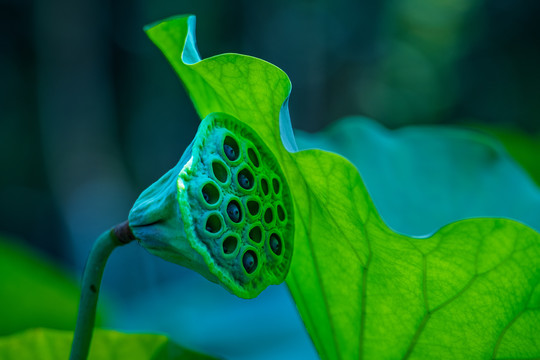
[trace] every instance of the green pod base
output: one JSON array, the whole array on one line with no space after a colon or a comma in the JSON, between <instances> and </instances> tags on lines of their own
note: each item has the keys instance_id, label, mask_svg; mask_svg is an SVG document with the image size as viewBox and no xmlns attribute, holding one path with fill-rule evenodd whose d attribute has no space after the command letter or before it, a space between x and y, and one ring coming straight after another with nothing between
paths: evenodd
<instances>
[{"instance_id":1,"label":"green pod base","mask_svg":"<svg viewBox=\"0 0 540 360\"><path fill-rule=\"evenodd\" d=\"M129 220L133 232L140 244L150 252L167 260L195 270L210 280L220 284L233 294L243 298L254 298L269 285L283 283L289 269L293 251L294 223L293 201L286 180L276 158L258 135L244 123L230 115L222 113L212 113L202 121L194 140L175 167L141 194L130 213Z\"/></svg>"}]
</instances>

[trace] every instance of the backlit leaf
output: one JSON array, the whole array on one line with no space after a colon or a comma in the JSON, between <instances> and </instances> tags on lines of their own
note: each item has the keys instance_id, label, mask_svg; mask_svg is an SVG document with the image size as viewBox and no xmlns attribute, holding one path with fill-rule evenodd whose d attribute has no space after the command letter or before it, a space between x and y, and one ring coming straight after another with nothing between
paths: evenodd
<instances>
[{"instance_id":1,"label":"backlit leaf","mask_svg":"<svg viewBox=\"0 0 540 360\"><path fill-rule=\"evenodd\" d=\"M8 241L0 237L0 336L33 327L48 327L62 329L72 329L75 325L80 294L79 289L75 281L51 263L26 247L16 244L14 240Z\"/></svg>"},{"instance_id":2,"label":"backlit leaf","mask_svg":"<svg viewBox=\"0 0 540 360\"><path fill-rule=\"evenodd\" d=\"M339 155L318 150L296 151L287 110L290 81L281 70L259 59L235 54L225 54L201 60L195 48L194 17L176 17L147 27L147 33L163 52L183 81L200 116L204 117L212 112L226 112L246 123L258 132L275 154L286 175L295 203L295 249L293 262L287 281L307 328L320 355L325 359L414 359L540 358L540 294L540 234L520 223L507 219L476 219L459 221L446 226L428 238L413 238L393 232L381 219L355 167Z\"/></svg>"},{"instance_id":3,"label":"backlit leaf","mask_svg":"<svg viewBox=\"0 0 540 360\"><path fill-rule=\"evenodd\" d=\"M94 332L88 360L116 360L120 359L139 360L172 360L191 359L196 360L213 359L215 358L195 352L180 346L172 342L166 337L161 335L141 334L126 334L114 331L97 329ZM68 359L70 351L73 333L68 331L37 328L28 330L11 336L0 338L0 358L4 360L49 360Z\"/></svg>"}]
</instances>

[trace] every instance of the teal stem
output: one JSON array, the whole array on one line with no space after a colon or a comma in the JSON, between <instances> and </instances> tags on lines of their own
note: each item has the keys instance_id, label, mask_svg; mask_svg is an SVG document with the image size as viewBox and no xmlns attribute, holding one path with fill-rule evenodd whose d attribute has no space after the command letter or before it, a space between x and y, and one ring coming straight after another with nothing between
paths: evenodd
<instances>
[{"instance_id":1,"label":"teal stem","mask_svg":"<svg viewBox=\"0 0 540 360\"><path fill-rule=\"evenodd\" d=\"M95 322L96 309L103 272L107 261L110 255L115 248L126 244L135 239L130 229L127 221L126 221L100 235L95 242L91 250L87 260L82 279L81 296L78 314L70 356L69 360L86 360L88 356L91 341Z\"/></svg>"}]
</instances>

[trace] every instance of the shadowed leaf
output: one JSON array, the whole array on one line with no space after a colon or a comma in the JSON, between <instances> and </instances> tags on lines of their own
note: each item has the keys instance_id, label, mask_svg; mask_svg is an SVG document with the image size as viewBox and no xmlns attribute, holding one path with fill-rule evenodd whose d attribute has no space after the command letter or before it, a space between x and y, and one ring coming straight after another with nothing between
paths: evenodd
<instances>
[{"instance_id":1,"label":"shadowed leaf","mask_svg":"<svg viewBox=\"0 0 540 360\"><path fill-rule=\"evenodd\" d=\"M485 134L457 127L409 126L394 130L389 130L370 119L359 117L349 117L336 122L323 131L311 134L296 130L296 141L301 149L318 148L334 152L346 157L357 167L376 206L386 224L399 233L421 236L432 233L442 226L454 221L472 217L502 217L515 219L540 231L540 190L527 174L504 150L500 143Z\"/></svg>"},{"instance_id":2,"label":"shadowed leaf","mask_svg":"<svg viewBox=\"0 0 540 360\"><path fill-rule=\"evenodd\" d=\"M536 184L540 186L540 161L538 161L538 156L540 153L540 134L532 135L516 129L510 128L482 125L477 125L472 127L474 127L493 135L502 142L510 154L531 176L535 180Z\"/></svg>"}]
</instances>

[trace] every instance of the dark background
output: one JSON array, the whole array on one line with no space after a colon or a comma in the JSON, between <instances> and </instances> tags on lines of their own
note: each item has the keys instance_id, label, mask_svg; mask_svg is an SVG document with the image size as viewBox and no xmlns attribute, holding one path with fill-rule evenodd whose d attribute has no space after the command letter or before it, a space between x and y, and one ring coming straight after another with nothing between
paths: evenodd
<instances>
[{"instance_id":1,"label":"dark background","mask_svg":"<svg viewBox=\"0 0 540 360\"><path fill-rule=\"evenodd\" d=\"M294 84L289 108L294 127L314 132L346 115L367 115L390 127L421 123L458 124L480 123L515 127L530 133L540 132L540 46L540 2L517 0L289 1L188 1L0 0L0 231L40 248L67 268L79 272L93 240L102 231L125 219L138 194L175 164L194 135L199 120L174 71L142 31L143 25L175 14L190 13L197 15L197 41L202 58L225 52L236 52L260 57L284 69Z\"/></svg>"}]
</instances>

